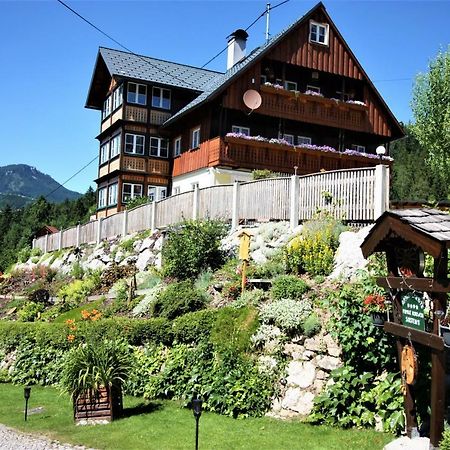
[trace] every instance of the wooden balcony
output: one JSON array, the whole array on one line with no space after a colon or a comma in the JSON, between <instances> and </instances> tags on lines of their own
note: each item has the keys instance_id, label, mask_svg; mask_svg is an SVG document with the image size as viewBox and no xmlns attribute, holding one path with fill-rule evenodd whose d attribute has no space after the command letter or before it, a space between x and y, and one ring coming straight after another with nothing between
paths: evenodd
<instances>
[{"instance_id":1,"label":"wooden balcony","mask_svg":"<svg viewBox=\"0 0 450 450\"><path fill-rule=\"evenodd\" d=\"M121 170L137 172L149 175L153 175L169 176L169 162L166 160L149 158L145 157L125 156L121 156Z\"/></svg>"},{"instance_id":2,"label":"wooden balcony","mask_svg":"<svg viewBox=\"0 0 450 450\"><path fill-rule=\"evenodd\" d=\"M297 173L301 175L318 172L322 170L332 170L373 166L378 164L378 159L361 156L291 147L291 146L232 137L217 138L201 143L200 148L182 153L180 157L174 159L173 176L176 176L203 168L220 166L236 169L268 169L275 172L288 173L294 173L294 167L298 168Z\"/></svg>"},{"instance_id":3,"label":"wooden balcony","mask_svg":"<svg viewBox=\"0 0 450 450\"><path fill-rule=\"evenodd\" d=\"M308 95L302 93L285 90L263 85L260 88L262 99L262 103L257 112L265 115L327 126L362 132L370 132L370 125L367 106L346 103L318 96Z\"/></svg>"}]
</instances>

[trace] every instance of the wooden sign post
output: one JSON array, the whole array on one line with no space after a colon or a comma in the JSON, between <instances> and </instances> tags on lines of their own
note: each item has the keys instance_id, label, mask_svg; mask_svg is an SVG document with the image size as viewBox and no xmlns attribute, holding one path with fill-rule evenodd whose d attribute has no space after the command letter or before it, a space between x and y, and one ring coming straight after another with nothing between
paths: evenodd
<instances>
[{"instance_id":1,"label":"wooden sign post","mask_svg":"<svg viewBox=\"0 0 450 450\"><path fill-rule=\"evenodd\" d=\"M397 348L402 374L407 433L410 438L418 435L413 382L415 376L407 373L408 361L405 367L405 355L415 355L414 344L425 346L431 353L432 368L431 373L431 409L430 442L433 448L437 448L441 439L444 427L445 399L445 359L444 342L440 334L440 322L445 317L447 309L447 294L450 290L449 280L447 275L448 251L450 244L450 216L433 209L409 210L387 211L378 220L361 246L363 254L366 258L372 253L381 251L386 254L388 276L376 279L379 285L389 290L393 308L391 320L384 323L384 330L397 337ZM424 253L431 255L434 260L433 278L424 278ZM425 318L425 292L429 300L430 317ZM419 373L427 368L418 366ZM418 369L414 361L412 370Z\"/></svg>"},{"instance_id":2,"label":"wooden sign post","mask_svg":"<svg viewBox=\"0 0 450 450\"><path fill-rule=\"evenodd\" d=\"M250 253L250 241L251 235L244 231L238 236L240 237L239 258L242 262L241 270L242 274L241 292L244 292L245 288L246 278L246 270L248 262L250 258L249 251Z\"/></svg>"}]
</instances>

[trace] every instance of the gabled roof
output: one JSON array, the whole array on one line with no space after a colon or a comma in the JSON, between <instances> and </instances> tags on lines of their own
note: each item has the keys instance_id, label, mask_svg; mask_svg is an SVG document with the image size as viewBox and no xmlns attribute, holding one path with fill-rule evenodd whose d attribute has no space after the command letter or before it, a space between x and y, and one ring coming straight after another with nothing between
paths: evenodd
<instances>
[{"instance_id":1,"label":"gabled roof","mask_svg":"<svg viewBox=\"0 0 450 450\"><path fill-rule=\"evenodd\" d=\"M215 98L222 92L247 69L254 63L260 60L282 41L289 33L308 20L316 11L320 10L325 16L328 22L343 44L345 49L349 52L355 63L363 75L386 110L394 125L398 129L400 137L404 135L403 129L364 70L327 12L325 7L321 1L303 16L283 30L268 42L262 46L257 48L244 59L236 64L225 73L216 77L209 84L205 86L203 93L192 101L178 112L167 120L163 125L168 125L172 123L176 120L190 111Z\"/></svg>"},{"instance_id":2,"label":"gabled roof","mask_svg":"<svg viewBox=\"0 0 450 450\"><path fill-rule=\"evenodd\" d=\"M126 52L102 47L100 47L89 90L86 106L95 108L101 106L95 99L93 91L98 82L102 77L101 70L108 72L109 77L116 76L140 80L172 87L177 87L199 92L203 92L204 86L222 74L218 72L199 68Z\"/></svg>"},{"instance_id":3,"label":"gabled roof","mask_svg":"<svg viewBox=\"0 0 450 450\"><path fill-rule=\"evenodd\" d=\"M413 209L393 210L387 211L380 216L361 245L362 252L365 257L373 253L382 249L384 241L393 233L398 235L420 247L434 256L438 256L441 246L450 247L450 215L440 210L425 208Z\"/></svg>"}]
</instances>

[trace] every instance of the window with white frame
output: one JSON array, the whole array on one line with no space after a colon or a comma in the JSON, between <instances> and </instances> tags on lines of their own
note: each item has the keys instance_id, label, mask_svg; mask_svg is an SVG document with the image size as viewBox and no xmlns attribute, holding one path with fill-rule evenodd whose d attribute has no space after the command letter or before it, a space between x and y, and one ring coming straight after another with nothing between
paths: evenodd
<instances>
[{"instance_id":1,"label":"window with white frame","mask_svg":"<svg viewBox=\"0 0 450 450\"><path fill-rule=\"evenodd\" d=\"M125 203L135 198L142 197L143 191L143 185L141 184L127 183L123 183L122 188L122 202Z\"/></svg>"},{"instance_id":2,"label":"window with white frame","mask_svg":"<svg viewBox=\"0 0 450 450\"><path fill-rule=\"evenodd\" d=\"M262 74L260 77L260 84L263 85L267 82L267 76Z\"/></svg>"},{"instance_id":3,"label":"window with white frame","mask_svg":"<svg viewBox=\"0 0 450 450\"><path fill-rule=\"evenodd\" d=\"M152 156L168 158L168 143L167 139L165 139L157 137L151 137L150 140L150 155Z\"/></svg>"},{"instance_id":4,"label":"window with white frame","mask_svg":"<svg viewBox=\"0 0 450 450\"><path fill-rule=\"evenodd\" d=\"M117 109L118 107L122 105L123 101L123 85L119 85L114 91L113 94L113 108L112 106L113 111Z\"/></svg>"},{"instance_id":5,"label":"window with white frame","mask_svg":"<svg viewBox=\"0 0 450 450\"><path fill-rule=\"evenodd\" d=\"M297 136L297 139L298 145L311 145L312 141L311 137L303 136Z\"/></svg>"},{"instance_id":6,"label":"window with white frame","mask_svg":"<svg viewBox=\"0 0 450 450\"><path fill-rule=\"evenodd\" d=\"M121 134L118 134L112 138L110 142L110 157L111 159L116 156L120 154L121 140Z\"/></svg>"},{"instance_id":7,"label":"window with white frame","mask_svg":"<svg viewBox=\"0 0 450 450\"><path fill-rule=\"evenodd\" d=\"M366 151L366 147L362 145L357 144L353 144L352 146L352 150L359 151L357 152L365 153Z\"/></svg>"},{"instance_id":8,"label":"window with white frame","mask_svg":"<svg viewBox=\"0 0 450 450\"><path fill-rule=\"evenodd\" d=\"M281 132L278 136L279 139L282 139L289 143L289 144L294 145L294 135L288 134L281 134Z\"/></svg>"},{"instance_id":9,"label":"window with white frame","mask_svg":"<svg viewBox=\"0 0 450 450\"><path fill-rule=\"evenodd\" d=\"M295 82L286 80L284 84L284 88L289 91L296 91L297 89L297 83Z\"/></svg>"},{"instance_id":10,"label":"window with white frame","mask_svg":"<svg viewBox=\"0 0 450 450\"><path fill-rule=\"evenodd\" d=\"M103 106L102 115L102 120L109 116L111 112L111 96L108 96L104 102Z\"/></svg>"},{"instance_id":11,"label":"window with white frame","mask_svg":"<svg viewBox=\"0 0 450 450\"><path fill-rule=\"evenodd\" d=\"M144 154L145 137L141 135L126 133L125 136L125 151L126 153L142 155Z\"/></svg>"},{"instance_id":12,"label":"window with white frame","mask_svg":"<svg viewBox=\"0 0 450 450\"><path fill-rule=\"evenodd\" d=\"M328 24L320 23L314 21L310 21L310 31L309 38L310 42L317 43L325 45L328 45L328 34L329 28Z\"/></svg>"},{"instance_id":13,"label":"window with white frame","mask_svg":"<svg viewBox=\"0 0 450 450\"><path fill-rule=\"evenodd\" d=\"M232 128L232 133L242 134L246 136L250 136L250 128L246 127L239 126L237 125L233 125Z\"/></svg>"},{"instance_id":14,"label":"window with white frame","mask_svg":"<svg viewBox=\"0 0 450 450\"><path fill-rule=\"evenodd\" d=\"M173 155L175 156L179 156L181 153L181 136L174 139L173 148Z\"/></svg>"},{"instance_id":15,"label":"window with white frame","mask_svg":"<svg viewBox=\"0 0 450 450\"><path fill-rule=\"evenodd\" d=\"M168 89L161 88L157 87L153 87L152 96L152 106L154 107L166 109L170 109L171 105L171 91Z\"/></svg>"},{"instance_id":16,"label":"window with white frame","mask_svg":"<svg viewBox=\"0 0 450 450\"><path fill-rule=\"evenodd\" d=\"M315 92L319 94L321 93L321 91L320 87L312 85L307 85L306 89L307 91L311 91Z\"/></svg>"},{"instance_id":17,"label":"window with white frame","mask_svg":"<svg viewBox=\"0 0 450 450\"><path fill-rule=\"evenodd\" d=\"M102 188L98 189L98 208L102 208L106 207L106 193L107 189L105 188Z\"/></svg>"},{"instance_id":18,"label":"window with white frame","mask_svg":"<svg viewBox=\"0 0 450 450\"><path fill-rule=\"evenodd\" d=\"M199 147L200 143L200 127L197 128L192 130L191 139L191 148L195 148Z\"/></svg>"},{"instance_id":19,"label":"window with white frame","mask_svg":"<svg viewBox=\"0 0 450 450\"><path fill-rule=\"evenodd\" d=\"M109 157L109 142L105 142L107 143L102 144L100 148L100 164L102 164L108 161Z\"/></svg>"},{"instance_id":20,"label":"window with white frame","mask_svg":"<svg viewBox=\"0 0 450 450\"><path fill-rule=\"evenodd\" d=\"M161 186L155 186L149 185L148 187L148 191L147 195L150 202L161 200L167 197L167 187Z\"/></svg>"},{"instance_id":21,"label":"window with white frame","mask_svg":"<svg viewBox=\"0 0 450 450\"><path fill-rule=\"evenodd\" d=\"M133 83L129 82L128 85L127 101L130 103L134 103L142 105L146 105L147 101L147 86L142 84Z\"/></svg>"},{"instance_id":22,"label":"window with white frame","mask_svg":"<svg viewBox=\"0 0 450 450\"><path fill-rule=\"evenodd\" d=\"M115 205L117 204L117 194L118 184L116 183L112 184L108 187L108 206Z\"/></svg>"}]
</instances>

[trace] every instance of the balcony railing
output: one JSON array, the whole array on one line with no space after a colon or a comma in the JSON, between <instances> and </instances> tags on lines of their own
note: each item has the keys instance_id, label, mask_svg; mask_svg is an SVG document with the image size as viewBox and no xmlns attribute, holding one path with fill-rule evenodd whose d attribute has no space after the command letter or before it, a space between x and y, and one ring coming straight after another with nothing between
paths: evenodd
<instances>
[{"instance_id":1,"label":"balcony railing","mask_svg":"<svg viewBox=\"0 0 450 450\"><path fill-rule=\"evenodd\" d=\"M202 143L199 148L182 153L179 157L174 160L173 177L203 168L221 166L232 168L251 169L268 169L275 172L286 173L294 173L294 167L297 167L297 173L302 175L326 170L346 169L373 166L379 163L377 159L364 156L294 147L277 143L273 143L228 136L224 138L218 137ZM390 164L389 160L384 162Z\"/></svg>"},{"instance_id":2,"label":"balcony railing","mask_svg":"<svg viewBox=\"0 0 450 450\"><path fill-rule=\"evenodd\" d=\"M366 132L370 131L370 124L368 118L368 110L367 106L342 102L322 97L295 92L263 85L260 88L262 96L262 103L260 107L257 111L262 114L277 117L282 117L288 119L327 126L347 129L355 131Z\"/></svg>"},{"instance_id":3,"label":"balcony railing","mask_svg":"<svg viewBox=\"0 0 450 450\"><path fill-rule=\"evenodd\" d=\"M165 160L154 159L142 157L126 156L121 156L121 170L141 172L141 173L158 175L167 176L169 175L169 162Z\"/></svg>"}]
</instances>

